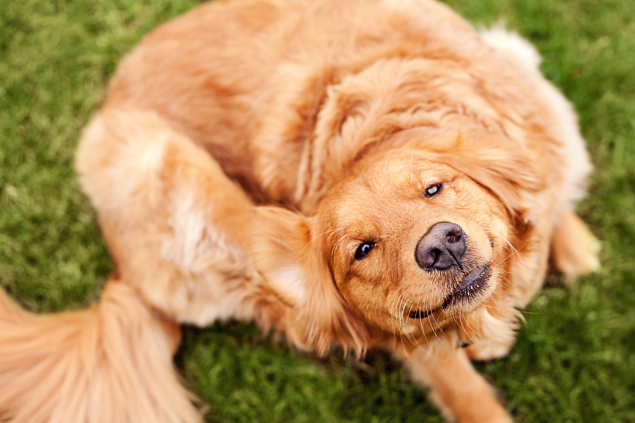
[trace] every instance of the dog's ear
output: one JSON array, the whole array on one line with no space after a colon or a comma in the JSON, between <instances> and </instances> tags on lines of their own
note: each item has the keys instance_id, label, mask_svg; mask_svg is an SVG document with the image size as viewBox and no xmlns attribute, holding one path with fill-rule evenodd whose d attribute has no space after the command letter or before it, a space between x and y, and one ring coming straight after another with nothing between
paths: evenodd
<instances>
[{"instance_id":1,"label":"dog's ear","mask_svg":"<svg viewBox=\"0 0 635 423\"><path fill-rule=\"evenodd\" d=\"M294 338L302 344L321 353L326 352L334 342L345 348L351 348L359 355L363 354L368 340L368 332L365 325L354 314L337 289L330 267L323 252L326 241L324 234L316 234L313 228L314 220L279 207L257 207L254 239L250 253L257 269L266 279L268 287L289 307L293 309L296 320L293 324L296 328L290 328Z\"/></svg>"}]
</instances>

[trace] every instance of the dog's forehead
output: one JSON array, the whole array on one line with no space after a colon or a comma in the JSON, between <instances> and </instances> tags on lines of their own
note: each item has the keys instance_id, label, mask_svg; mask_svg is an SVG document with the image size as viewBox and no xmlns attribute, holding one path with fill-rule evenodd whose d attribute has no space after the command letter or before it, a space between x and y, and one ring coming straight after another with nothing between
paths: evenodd
<instances>
[{"instance_id":1,"label":"dog's forehead","mask_svg":"<svg viewBox=\"0 0 635 423\"><path fill-rule=\"evenodd\" d=\"M359 191L365 190L375 196L384 196L393 197L403 195L412 196L412 190L419 192L430 185L443 182L453 178L458 172L447 165L429 160L420 152L408 152L402 150L379 157L368 164L359 175L357 181Z\"/></svg>"},{"instance_id":2,"label":"dog's forehead","mask_svg":"<svg viewBox=\"0 0 635 423\"><path fill-rule=\"evenodd\" d=\"M343 186L344 202L354 207L362 206L365 204L381 203L390 200L397 201L404 197L409 198L420 183L420 178L413 163L388 158L378 160L367 166L353 178L352 178Z\"/></svg>"},{"instance_id":3,"label":"dog's forehead","mask_svg":"<svg viewBox=\"0 0 635 423\"><path fill-rule=\"evenodd\" d=\"M338 228L364 227L370 231L396 222L403 219L407 219L413 208L419 209L427 187L431 185L448 181L456 175L456 171L445 165L423 160L412 155L388 154L386 156L375 158L364 166L360 171L343 182L333 194L329 202L329 225Z\"/></svg>"}]
</instances>

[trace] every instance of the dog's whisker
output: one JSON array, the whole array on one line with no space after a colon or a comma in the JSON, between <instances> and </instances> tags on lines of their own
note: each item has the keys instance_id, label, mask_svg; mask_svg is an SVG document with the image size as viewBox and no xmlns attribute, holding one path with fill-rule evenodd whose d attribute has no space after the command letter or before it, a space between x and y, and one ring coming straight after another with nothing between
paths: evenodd
<instances>
[{"instance_id":1,"label":"dog's whisker","mask_svg":"<svg viewBox=\"0 0 635 423\"><path fill-rule=\"evenodd\" d=\"M325 231L320 234L316 236L308 242L307 243L297 254L296 252L295 258L296 258L313 242L322 236L329 233L338 231L343 230L346 228L338 228L334 229Z\"/></svg>"},{"instance_id":2,"label":"dog's whisker","mask_svg":"<svg viewBox=\"0 0 635 423\"><path fill-rule=\"evenodd\" d=\"M442 344L444 344L444 343L438 335L433 325L431 325L433 333L438 341ZM443 333L443 331L436 320L434 313L430 315L430 317L434 322L439 330Z\"/></svg>"},{"instance_id":3,"label":"dog's whisker","mask_svg":"<svg viewBox=\"0 0 635 423\"><path fill-rule=\"evenodd\" d=\"M510 258L515 255L518 255L519 258L520 256L517 251L513 251L497 262L496 261L495 266L499 266L503 263L504 263ZM508 272L511 273L513 272Z\"/></svg>"},{"instance_id":4,"label":"dog's whisker","mask_svg":"<svg viewBox=\"0 0 635 423\"><path fill-rule=\"evenodd\" d=\"M479 346L477 342L471 336L469 332L475 332L474 330L465 319L461 318L460 317L458 322L463 330L463 332L467 335L470 340L472 344L476 345L477 347ZM463 324L463 323L471 329L468 332ZM455 321L456 323L456 318Z\"/></svg>"},{"instance_id":5,"label":"dog's whisker","mask_svg":"<svg viewBox=\"0 0 635 423\"><path fill-rule=\"evenodd\" d=\"M335 253L335 249L336 250L341 241L349 236L349 234L346 234L339 238L339 239L334 245L331 250L331 256L332 258Z\"/></svg>"},{"instance_id":6,"label":"dog's whisker","mask_svg":"<svg viewBox=\"0 0 635 423\"><path fill-rule=\"evenodd\" d=\"M495 234L500 238L507 243L508 246L512 249L513 253L510 257L516 253L520 261L524 264L522 255L520 255L520 251L525 247L526 243L523 244L520 248L516 249L510 241L505 237L497 231L490 227L486 229Z\"/></svg>"}]
</instances>

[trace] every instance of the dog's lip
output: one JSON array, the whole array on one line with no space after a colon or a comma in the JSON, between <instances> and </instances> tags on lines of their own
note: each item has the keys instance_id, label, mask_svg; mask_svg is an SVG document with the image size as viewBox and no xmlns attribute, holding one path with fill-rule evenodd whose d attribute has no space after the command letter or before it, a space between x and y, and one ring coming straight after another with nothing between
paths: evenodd
<instances>
[{"instance_id":1,"label":"dog's lip","mask_svg":"<svg viewBox=\"0 0 635 423\"><path fill-rule=\"evenodd\" d=\"M426 318L438 311L447 309L458 300L466 296L469 298L472 294L476 294L483 290L487 286L487 282L492 274L490 266L486 265L487 266L479 267L465 275L458 286L455 288L454 292L447 297L441 306L435 309L426 311L419 310L409 312L408 318L419 319Z\"/></svg>"},{"instance_id":2,"label":"dog's lip","mask_svg":"<svg viewBox=\"0 0 635 423\"><path fill-rule=\"evenodd\" d=\"M487 288L487 282L492 275L491 267L487 265L476 269L466 275L455 290L444 302L441 308L445 310L449 308L452 305L465 298L471 299L472 296L477 295Z\"/></svg>"},{"instance_id":3,"label":"dog's lip","mask_svg":"<svg viewBox=\"0 0 635 423\"><path fill-rule=\"evenodd\" d=\"M429 311L420 311L422 310L413 311L409 312L409 318L416 319L421 319L425 318L429 316L433 313L440 309L441 308L439 308Z\"/></svg>"},{"instance_id":4,"label":"dog's lip","mask_svg":"<svg viewBox=\"0 0 635 423\"><path fill-rule=\"evenodd\" d=\"M452 295L456 295L469 289L472 288L476 281L482 276L485 271L489 269L489 266L484 266L476 269L464 276L461 282L452 294Z\"/></svg>"}]
</instances>

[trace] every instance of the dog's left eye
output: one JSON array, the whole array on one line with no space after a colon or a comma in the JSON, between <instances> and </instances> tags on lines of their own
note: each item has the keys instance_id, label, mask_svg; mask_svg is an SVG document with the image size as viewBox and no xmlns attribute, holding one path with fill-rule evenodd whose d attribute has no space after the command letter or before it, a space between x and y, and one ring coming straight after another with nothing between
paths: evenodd
<instances>
[{"instance_id":1,"label":"dog's left eye","mask_svg":"<svg viewBox=\"0 0 635 423\"><path fill-rule=\"evenodd\" d=\"M440 183L431 186L427 188L425 192L426 192L425 197L430 198L436 195L441 191L443 185L444 184Z\"/></svg>"},{"instance_id":2,"label":"dog's left eye","mask_svg":"<svg viewBox=\"0 0 635 423\"><path fill-rule=\"evenodd\" d=\"M360 245L357 249L354 256L355 259L358 260L362 259L367 256L376 245L376 243L372 242L365 242Z\"/></svg>"}]
</instances>

